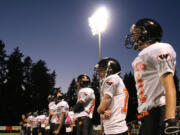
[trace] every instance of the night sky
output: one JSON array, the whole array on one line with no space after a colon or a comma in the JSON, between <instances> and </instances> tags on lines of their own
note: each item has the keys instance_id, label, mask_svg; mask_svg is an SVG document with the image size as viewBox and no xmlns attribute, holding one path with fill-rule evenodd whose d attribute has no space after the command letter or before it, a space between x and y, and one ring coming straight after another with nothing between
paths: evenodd
<instances>
[{"instance_id":1,"label":"night sky","mask_svg":"<svg viewBox=\"0 0 180 135\"><path fill-rule=\"evenodd\" d=\"M138 53L133 50L129 50L124 47L125 36L129 31L130 26L138 20L145 17L154 19L160 23L163 29L163 35L162 42L168 42L173 46L177 54L177 69L179 80L180 78L180 59L179 55L180 49L180 5L180 0L0 0L0 40L3 40L6 46L5 50L6 50L8 54L12 53L14 48L18 47L25 56L23 57L30 56L34 63L41 59L47 62L47 66L51 71L55 70L57 75L56 80L56 87L62 87L63 91L66 92L71 81L79 75L85 73L92 78L94 65L98 62L98 37L92 35L91 30L88 23L88 19L98 7L104 6L109 10L109 21L107 29L102 35L102 57L111 57L116 59L120 62L122 70L122 76L132 70L131 63Z\"/></svg>"}]
</instances>

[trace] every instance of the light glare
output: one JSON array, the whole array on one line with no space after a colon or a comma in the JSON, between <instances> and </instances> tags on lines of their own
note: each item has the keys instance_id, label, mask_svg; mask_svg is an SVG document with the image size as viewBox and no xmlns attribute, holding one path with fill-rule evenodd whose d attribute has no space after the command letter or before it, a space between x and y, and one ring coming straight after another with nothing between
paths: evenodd
<instances>
[{"instance_id":1,"label":"light glare","mask_svg":"<svg viewBox=\"0 0 180 135\"><path fill-rule=\"evenodd\" d=\"M105 31L106 27L107 27L108 13L106 9L107 8L101 7L103 8L99 8L94 14L94 15L89 18L89 25L91 28L93 36L94 35L98 34L104 31Z\"/></svg>"}]
</instances>

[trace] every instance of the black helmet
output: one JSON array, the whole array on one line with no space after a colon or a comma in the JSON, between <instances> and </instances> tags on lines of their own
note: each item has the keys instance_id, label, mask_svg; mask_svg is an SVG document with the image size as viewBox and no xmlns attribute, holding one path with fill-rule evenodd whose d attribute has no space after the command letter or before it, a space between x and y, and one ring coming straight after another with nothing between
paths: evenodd
<instances>
[{"instance_id":1,"label":"black helmet","mask_svg":"<svg viewBox=\"0 0 180 135\"><path fill-rule=\"evenodd\" d=\"M152 44L156 42L160 42L162 37L162 33L163 33L162 29L159 23L154 20L146 18L144 18L139 20L135 23L137 24L133 24L130 29L130 34L126 36L125 45L128 48L132 48L132 46L135 50L139 50L139 47L145 43L150 43Z\"/></svg>"},{"instance_id":2,"label":"black helmet","mask_svg":"<svg viewBox=\"0 0 180 135\"><path fill-rule=\"evenodd\" d=\"M57 101L61 101L64 97L63 92L62 94L59 90L59 92L57 92L56 99L57 97Z\"/></svg>"},{"instance_id":3,"label":"black helmet","mask_svg":"<svg viewBox=\"0 0 180 135\"><path fill-rule=\"evenodd\" d=\"M63 98L63 94L60 89L55 89L54 92L54 99L56 103L62 100Z\"/></svg>"},{"instance_id":4,"label":"black helmet","mask_svg":"<svg viewBox=\"0 0 180 135\"><path fill-rule=\"evenodd\" d=\"M85 74L81 74L83 75L79 75L77 79L77 82L81 88L88 87L89 87L90 83L90 78Z\"/></svg>"},{"instance_id":5,"label":"black helmet","mask_svg":"<svg viewBox=\"0 0 180 135\"><path fill-rule=\"evenodd\" d=\"M38 111L36 111L34 112L33 113L34 116L38 116Z\"/></svg>"},{"instance_id":6,"label":"black helmet","mask_svg":"<svg viewBox=\"0 0 180 135\"><path fill-rule=\"evenodd\" d=\"M48 97L48 102L50 102L54 101L54 95L49 94Z\"/></svg>"},{"instance_id":7,"label":"black helmet","mask_svg":"<svg viewBox=\"0 0 180 135\"><path fill-rule=\"evenodd\" d=\"M118 61L112 58L105 58L103 59L98 62L98 64L96 64L94 69L97 73L98 75L100 71L105 71L106 75L104 76L106 77L113 74L120 74L121 70L121 69L120 65Z\"/></svg>"}]
</instances>

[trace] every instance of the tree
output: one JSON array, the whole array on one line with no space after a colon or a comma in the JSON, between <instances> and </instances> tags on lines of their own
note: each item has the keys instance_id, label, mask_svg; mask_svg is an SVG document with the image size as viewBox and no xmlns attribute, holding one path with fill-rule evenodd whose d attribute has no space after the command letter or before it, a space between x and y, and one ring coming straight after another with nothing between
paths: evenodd
<instances>
[{"instance_id":1,"label":"tree","mask_svg":"<svg viewBox=\"0 0 180 135\"><path fill-rule=\"evenodd\" d=\"M72 107L76 104L77 100L77 85L75 79L73 79L72 82L71 82L67 92L65 95L65 99L68 103L70 107Z\"/></svg>"},{"instance_id":2,"label":"tree","mask_svg":"<svg viewBox=\"0 0 180 135\"><path fill-rule=\"evenodd\" d=\"M37 63L33 64L31 73L32 85L32 97L34 106L34 110L41 110L45 108L47 108L47 99L48 95L53 88L54 88L55 76L56 76L54 70L53 73L49 73L49 69L46 66L46 65L45 61L39 60Z\"/></svg>"},{"instance_id":3,"label":"tree","mask_svg":"<svg viewBox=\"0 0 180 135\"><path fill-rule=\"evenodd\" d=\"M7 79L6 80L7 76L7 57L5 49L4 51L5 45L1 39L0 41L0 86L1 92L0 90L0 95L2 95L1 91L2 92L3 92L5 83L6 83Z\"/></svg>"},{"instance_id":4,"label":"tree","mask_svg":"<svg viewBox=\"0 0 180 135\"><path fill-rule=\"evenodd\" d=\"M1 105L0 114L0 120L2 121L6 119L4 119L6 116L6 111L5 111L7 107L5 101L7 100L6 95L6 91L7 75L7 57L5 49L5 45L1 39L0 42L0 107Z\"/></svg>"},{"instance_id":5,"label":"tree","mask_svg":"<svg viewBox=\"0 0 180 135\"><path fill-rule=\"evenodd\" d=\"M22 100L22 95L23 91L22 87L23 81L23 64L22 59L23 55L20 51L18 47L14 49L14 50L10 55L8 60L7 61L7 76L6 91L5 100L7 100L3 102L5 102L7 107L6 111L9 112L9 116L11 120L12 121L16 121L15 116L16 118L16 116L20 110L23 103Z\"/></svg>"},{"instance_id":6,"label":"tree","mask_svg":"<svg viewBox=\"0 0 180 135\"><path fill-rule=\"evenodd\" d=\"M23 104L21 112L29 112L33 105L31 101L32 101L32 80L31 76L32 66L33 65L32 60L28 55L24 60L23 74L23 78L24 77L22 86L23 90L23 98L24 104Z\"/></svg>"},{"instance_id":7,"label":"tree","mask_svg":"<svg viewBox=\"0 0 180 135\"><path fill-rule=\"evenodd\" d=\"M54 86L53 87L55 86L56 74L55 70L52 70L54 71L50 74L49 75L49 80L50 86ZM53 88L62 92L61 87L57 87L59 88ZM49 93L52 92L53 89L49 91Z\"/></svg>"},{"instance_id":8,"label":"tree","mask_svg":"<svg viewBox=\"0 0 180 135\"><path fill-rule=\"evenodd\" d=\"M15 101L19 101L17 100L20 99L22 92L23 76L23 64L22 59L23 55L20 51L18 47L16 48L15 48L13 53L9 56L9 58L7 62L7 67L8 71L7 76L7 87L10 98L11 98Z\"/></svg>"},{"instance_id":9,"label":"tree","mask_svg":"<svg viewBox=\"0 0 180 135\"><path fill-rule=\"evenodd\" d=\"M125 85L128 90L129 94L128 109L127 118L126 118L128 122L135 120L137 117L138 112L137 111L138 102L137 99L137 93L136 95L137 91L135 86L135 82L133 74L130 72L128 75L127 72L124 76L124 79L123 80Z\"/></svg>"},{"instance_id":10,"label":"tree","mask_svg":"<svg viewBox=\"0 0 180 135\"><path fill-rule=\"evenodd\" d=\"M19 49L19 47L16 47L13 52L9 55L7 55L6 56L5 45L0 39L0 104L1 107L0 112L0 124L10 125L19 123L20 116L21 113L25 113L31 111L40 110L44 109L48 107L48 103L47 99L49 92L54 90L56 75L55 71L54 70L51 74L50 72L46 65L45 61L40 60L36 63L33 63L32 59L29 56L23 59L24 55L23 54Z\"/></svg>"},{"instance_id":11,"label":"tree","mask_svg":"<svg viewBox=\"0 0 180 135\"><path fill-rule=\"evenodd\" d=\"M93 77L92 81L91 86L94 91L95 97L96 98L95 103L95 109L93 113L93 124L95 125L99 125L100 123L100 116L98 112L97 113L97 109L100 104L100 95L99 84L100 86L99 81L96 75L93 75Z\"/></svg>"}]
</instances>

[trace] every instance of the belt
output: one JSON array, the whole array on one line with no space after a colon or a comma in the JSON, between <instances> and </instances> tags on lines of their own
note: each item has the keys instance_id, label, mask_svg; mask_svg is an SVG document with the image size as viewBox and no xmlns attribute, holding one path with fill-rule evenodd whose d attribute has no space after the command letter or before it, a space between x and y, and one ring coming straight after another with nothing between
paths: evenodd
<instances>
[{"instance_id":1,"label":"belt","mask_svg":"<svg viewBox=\"0 0 180 135\"><path fill-rule=\"evenodd\" d=\"M90 118L87 116L82 116L77 118L77 123L79 126L83 124L83 121L82 120L86 118Z\"/></svg>"},{"instance_id":2,"label":"belt","mask_svg":"<svg viewBox=\"0 0 180 135\"><path fill-rule=\"evenodd\" d=\"M82 117L78 117L77 119L81 119L90 118L87 116L80 116Z\"/></svg>"},{"instance_id":3,"label":"belt","mask_svg":"<svg viewBox=\"0 0 180 135\"><path fill-rule=\"evenodd\" d=\"M149 115L149 112L144 112L140 113L137 117L139 119L143 118L145 116Z\"/></svg>"}]
</instances>

